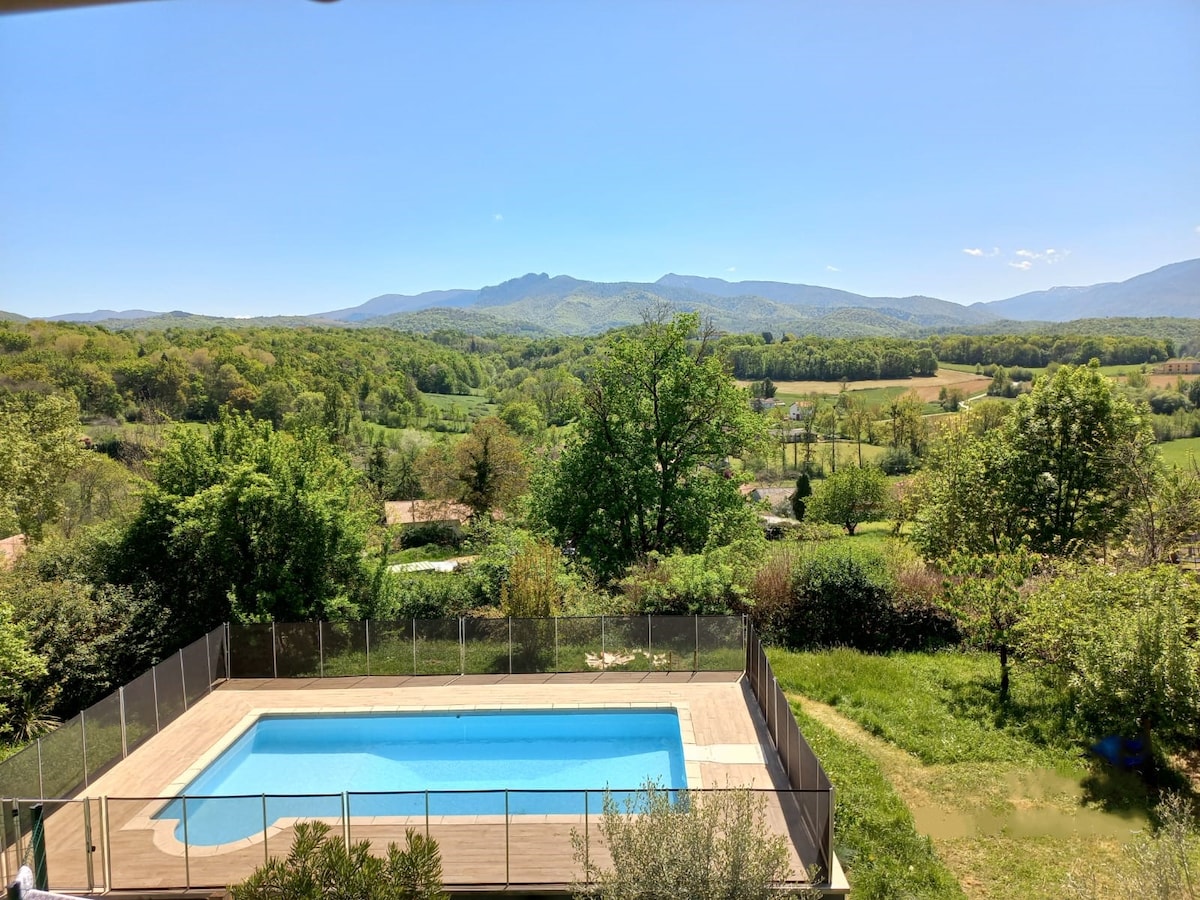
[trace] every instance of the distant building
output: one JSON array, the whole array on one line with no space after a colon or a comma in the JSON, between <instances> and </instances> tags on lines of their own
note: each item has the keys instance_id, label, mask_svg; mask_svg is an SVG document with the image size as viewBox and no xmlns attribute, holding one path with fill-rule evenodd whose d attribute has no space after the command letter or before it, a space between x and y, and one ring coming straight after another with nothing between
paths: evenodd
<instances>
[{"instance_id":1,"label":"distant building","mask_svg":"<svg viewBox=\"0 0 1200 900\"><path fill-rule=\"evenodd\" d=\"M20 557L24 555L27 548L27 542L24 534L19 534L0 540L0 570L11 568Z\"/></svg>"},{"instance_id":2,"label":"distant building","mask_svg":"<svg viewBox=\"0 0 1200 900\"><path fill-rule=\"evenodd\" d=\"M779 405L779 401L774 398L763 398L757 397L750 400L751 406L755 411L761 412L772 409Z\"/></svg>"},{"instance_id":3,"label":"distant building","mask_svg":"<svg viewBox=\"0 0 1200 900\"><path fill-rule=\"evenodd\" d=\"M1200 375L1200 360L1186 359L1179 360L1171 360L1158 365L1152 370L1153 374L1166 375Z\"/></svg>"},{"instance_id":4,"label":"distant building","mask_svg":"<svg viewBox=\"0 0 1200 900\"><path fill-rule=\"evenodd\" d=\"M415 500L387 501L384 505L387 525L429 525L436 524L459 528L470 520L473 511L467 505L444 499L433 499L429 500Z\"/></svg>"},{"instance_id":5,"label":"distant building","mask_svg":"<svg viewBox=\"0 0 1200 900\"><path fill-rule=\"evenodd\" d=\"M814 404L810 401L798 401L791 404L789 408L789 418L794 421L804 421L810 418L814 412Z\"/></svg>"}]
</instances>

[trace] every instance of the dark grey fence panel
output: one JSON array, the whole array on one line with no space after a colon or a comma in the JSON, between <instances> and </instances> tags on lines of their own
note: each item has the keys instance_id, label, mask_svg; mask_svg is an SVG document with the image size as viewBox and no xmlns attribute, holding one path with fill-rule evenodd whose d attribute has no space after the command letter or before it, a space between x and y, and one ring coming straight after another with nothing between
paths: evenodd
<instances>
[{"instance_id":1,"label":"dark grey fence panel","mask_svg":"<svg viewBox=\"0 0 1200 900\"><path fill-rule=\"evenodd\" d=\"M38 797L60 797L67 796L86 783L83 722L80 716L76 716L39 740L42 790Z\"/></svg>"},{"instance_id":2,"label":"dark grey fence panel","mask_svg":"<svg viewBox=\"0 0 1200 900\"><path fill-rule=\"evenodd\" d=\"M416 674L416 658L414 652L414 621L409 619L394 622L380 621L371 621L365 628L367 635L366 670L363 674L392 676Z\"/></svg>"},{"instance_id":3,"label":"dark grey fence panel","mask_svg":"<svg viewBox=\"0 0 1200 900\"><path fill-rule=\"evenodd\" d=\"M322 674L327 677L350 676L364 676L369 674L367 639L367 622L333 622L321 624Z\"/></svg>"},{"instance_id":4,"label":"dark grey fence panel","mask_svg":"<svg viewBox=\"0 0 1200 900\"><path fill-rule=\"evenodd\" d=\"M211 691L212 679L210 675L209 641L207 635L185 647L180 653L184 685L184 696L189 707Z\"/></svg>"},{"instance_id":5,"label":"dark grey fence panel","mask_svg":"<svg viewBox=\"0 0 1200 900\"><path fill-rule=\"evenodd\" d=\"M506 674L511 672L511 628L509 619L463 619L462 624L463 645L461 670L463 674Z\"/></svg>"},{"instance_id":6,"label":"dark grey fence panel","mask_svg":"<svg viewBox=\"0 0 1200 900\"><path fill-rule=\"evenodd\" d=\"M158 714L153 670L144 673L124 687L124 710L126 734L126 747L129 753L158 732Z\"/></svg>"},{"instance_id":7,"label":"dark grey fence panel","mask_svg":"<svg viewBox=\"0 0 1200 900\"><path fill-rule=\"evenodd\" d=\"M83 712L82 719L86 737L86 772L89 783L116 762L124 758L124 743L122 730L121 701L119 693L112 693Z\"/></svg>"},{"instance_id":8,"label":"dark grey fence panel","mask_svg":"<svg viewBox=\"0 0 1200 900\"><path fill-rule=\"evenodd\" d=\"M274 627L275 667L276 677L282 678L305 677L318 677L322 674L321 667L321 630L318 622L302 622L300 623L276 623Z\"/></svg>"},{"instance_id":9,"label":"dark grey fence panel","mask_svg":"<svg viewBox=\"0 0 1200 900\"><path fill-rule=\"evenodd\" d=\"M461 626L461 619L437 619L433 620L415 620L412 645L414 662L412 673L434 675L461 674L464 668Z\"/></svg>"},{"instance_id":10,"label":"dark grey fence panel","mask_svg":"<svg viewBox=\"0 0 1200 900\"><path fill-rule=\"evenodd\" d=\"M235 678L269 678L276 677L273 626L269 623L247 624L231 623L229 627L229 647L230 677Z\"/></svg>"},{"instance_id":11,"label":"dark grey fence panel","mask_svg":"<svg viewBox=\"0 0 1200 900\"><path fill-rule=\"evenodd\" d=\"M179 656L175 654L167 658L153 669L155 684L159 726L160 730L180 716L186 709L186 699L184 693L183 672Z\"/></svg>"}]
</instances>

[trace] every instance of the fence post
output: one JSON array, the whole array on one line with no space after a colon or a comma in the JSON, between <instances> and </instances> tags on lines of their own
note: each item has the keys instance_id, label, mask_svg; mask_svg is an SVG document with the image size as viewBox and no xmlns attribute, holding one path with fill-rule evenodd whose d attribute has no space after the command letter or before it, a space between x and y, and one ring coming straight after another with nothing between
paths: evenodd
<instances>
[{"instance_id":1,"label":"fence post","mask_svg":"<svg viewBox=\"0 0 1200 900\"><path fill-rule=\"evenodd\" d=\"M600 659L601 663L601 670L603 673L606 669L605 622L605 617L601 614L601 655Z\"/></svg>"},{"instance_id":2,"label":"fence post","mask_svg":"<svg viewBox=\"0 0 1200 900\"><path fill-rule=\"evenodd\" d=\"M212 663L211 648L210 633L205 633L205 640L206 664L207 667L208 683L206 693L211 693L213 684Z\"/></svg>"},{"instance_id":3,"label":"fence post","mask_svg":"<svg viewBox=\"0 0 1200 900\"><path fill-rule=\"evenodd\" d=\"M653 652L652 635L652 618L650 614L647 614L647 639L648 667L649 671L654 671L656 668Z\"/></svg>"},{"instance_id":4,"label":"fence post","mask_svg":"<svg viewBox=\"0 0 1200 900\"><path fill-rule=\"evenodd\" d=\"M460 654L460 675L465 675L465 617L459 616L459 632Z\"/></svg>"},{"instance_id":5,"label":"fence post","mask_svg":"<svg viewBox=\"0 0 1200 900\"><path fill-rule=\"evenodd\" d=\"M128 754L127 741L126 711L125 704L125 687L121 686L118 690L119 708L121 739L122 758L126 758Z\"/></svg>"},{"instance_id":6,"label":"fence post","mask_svg":"<svg viewBox=\"0 0 1200 900\"><path fill-rule=\"evenodd\" d=\"M95 879L93 858L95 849L92 840L91 807L91 800L84 798L83 803L84 835L86 859L86 866L89 892L95 892Z\"/></svg>"},{"instance_id":7,"label":"fence post","mask_svg":"<svg viewBox=\"0 0 1200 900\"><path fill-rule=\"evenodd\" d=\"M834 838L835 789L831 783L828 792L828 828L823 840L822 855L822 862L825 867L824 881L831 882Z\"/></svg>"},{"instance_id":8,"label":"fence post","mask_svg":"<svg viewBox=\"0 0 1200 900\"><path fill-rule=\"evenodd\" d=\"M370 677L370 639L369 620L364 620L364 642L366 661L366 675Z\"/></svg>"},{"instance_id":9,"label":"fence post","mask_svg":"<svg viewBox=\"0 0 1200 900\"><path fill-rule=\"evenodd\" d=\"M185 886L186 888L190 889L190 865L188 823L187 812L187 795L182 796L182 817L184 837Z\"/></svg>"},{"instance_id":10,"label":"fence post","mask_svg":"<svg viewBox=\"0 0 1200 900\"><path fill-rule=\"evenodd\" d=\"M700 638L699 619L698 613L695 617L695 646L693 660L693 673L699 671L698 659Z\"/></svg>"},{"instance_id":11,"label":"fence post","mask_svg":"<svg viewBox=\"0 0 1200 900\"><path fill-rule=\"evenodd\" d=\"M348 792L344 791L342 793L341 816L342 822L343 840L345 848L349 851L350 843L349 820L348 807L349 809L348 798Z\"/></svg>"},{"instance_id":12,"label":"fence post","mask_svg":"<svg viewBox=\"0 0 1200 900\"><path fill-rule=\"evenodd\" d=\"M277 643L277 634L275 621L271 622L272 629L271 633L272 637L273 678L278 678Z\"/></svg>"},{"instance_id":13,"label":"fence post","mask_svg":"<svg viewBox=\"0 0 1200 900\"><path fill-rule=\"evenodd\" d=\"M418 673L417 648L416 619L415 616L412 620L412 648L413 670L413 674L415 677Z\"/></svg>"},{"instance_id":14,"label":"fence post","mask_svg":"<svg viewBox=\"0 0 1200 900\"><path fill-rule=\"evenodd\" d=\"M231 629L230 623L224 623L226 652L225 650L226 680L231 680L231 660L232 652Z\"/></svg>"},{"instance_id":15,"label":"fence post","mask_svg":"<svg viewBox=\"0 0 1200 900\"><path fill-rule=\"evenodd\" d=\"M590 817L589 804L589 793L585 788L584 793L584 818L585 832L584 855L585 875L586 883L590 884L590 845L589 822Z\"/></svg>"},{"instance_id":16,"label":"fence post","mask_svg":"<svg viewBox=\"0 0 1200 900\"><path fill-rule=\"evenodd\" d=\"M512 618L511 615L508 619L508 646L509 668L509 674L513 675L513 650L512 627ZM507 801L507 793L506 795L506 803Z\"/></svg>"},{"instance_id":17,"label":"fence post","mask_svg":"<svg viewBox=\"0 0 1200 900\"><path fill-rule=\"evenodd\" d=\"M181 649L178 654L179 658L180 666L183 702L184 706L184 710L186 713L188 706L187 693L188 695L186 673L184 663L183 651Z\"/></svg>"},{"instance_id":18,"label":"fence post","mask_svg":"<svg viewBox=\"0 0 1200 900\"><path fill-rule=\"evenodd\" d=\"M152 667L150 671L152 676L152 685L154 697L155 722L156 734L161 730L159 710L156 667Z\"/></svg>"},{"instance_id":19,"label":"fence post","mask_svg":"<svg viewBox=\"0 0 1200 900\"><path fill-rule=\"evenodd\" d=\"M264 848L264 862L269 863L270 859L268 842L268 827L267 796L264 792L262 796L262 816L263 826Z\"/></svg>"},{"instance_id":20,"label":"fence post","mask_svg":"<svg viewBox=\"0 0 1200 900\"><path fill-rule=\"evenodd\" d=\"M558 634L559 628L559 617L555 615L554 620L554 669L556 673L559 669L559 638Z\"/></svg>"},{"instance_id":21,"label":"fence post","mask_svg":"<svg viewBox=\"0 0 1200 900\"><path fill-rule=\"evenodd\" d=\"M101 809L102 842L101 843L102 865L105 881L105 889L111 891L113 887L110 830L108 800L107 796L100 797Z\"/></svg>"},{"instance_id":22,"label":"fence post","mask_svg":"<svg viewBox=\"0 0 1200 900\"><path fill-rule=\"evenodd\" d=\"M89 784L87 754L87 739L86 718L85 711L80 711L82 756L83 766L84 785L86 788Z\"/></svg>"},{"instance_id":23,"label":"fence post","mask_svg":"<svg viewBox=\"0 0 1200 900\"><path fill-rule=\"evenodd\" d=\"M318 621L318 643L319 665L319 677L324 678L324 670L323 666L324 662L323 653L323 621Z\"/></svg>"},{"instance_id":24,"label":"fence post","mask_svg":"<svg viewBox=\"0 0 1200 900\"><path fill-rule=\"evenodd\" d=\"M45 799L43 767L42 746L41 737L36 739L37 758L38 760L39 796L41 799Z\"/></svg>"}]
</instances>

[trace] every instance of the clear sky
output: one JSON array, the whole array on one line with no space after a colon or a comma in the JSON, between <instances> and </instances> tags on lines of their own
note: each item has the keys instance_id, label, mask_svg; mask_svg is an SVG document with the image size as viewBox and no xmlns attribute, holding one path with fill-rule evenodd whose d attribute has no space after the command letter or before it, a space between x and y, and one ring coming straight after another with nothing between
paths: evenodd
<instances>
[{"instance_id":1,"label":"clear sky","mask_svg":"<svg viewBox=\"0 0 1200 900\"><path fill-rule=\"evenodd\" d=\"M162 0L0 17L0 308L32 316L104 308L182 309L221 315L308 313L354 305L377 295L492 284L532 271L598 280L653 281L667 272L820 284L872 295L926 294L960 302L996 299L1057 285L1119 280L1200 254L1200 4L1194 0L994 0L801 2L622 0Z\"/></svg>"}]
</instances>

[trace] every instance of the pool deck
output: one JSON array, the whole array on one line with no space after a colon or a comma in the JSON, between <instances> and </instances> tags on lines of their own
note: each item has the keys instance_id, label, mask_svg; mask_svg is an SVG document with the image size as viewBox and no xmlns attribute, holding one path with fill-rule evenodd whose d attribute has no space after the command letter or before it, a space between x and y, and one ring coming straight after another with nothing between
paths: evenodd
<instances>
[{"instance_id":1,"label":"pool deck","mask_svg":"<svg viewBox=\"0 0 1200 900\"><path fill-rule=\"evenodd\" d=\"M194 895L243 879L269 855L284 855L291 843L292 824L284 820L249 838L216 847L186 847L174 837L174 822L150 819L161 803L150 798L172 797L262 713L672 707L678 710L689 788L746 787L788 790L788 783L748 685L739 673L608 673L543 675L374 677L243 680L226 682L96 780L79 797L108 798L106 823L98 799L90 802L93 830L108 827L110 855L108 861L93 860L95 884L117 892L170 891L189 887ZM592 860L607 860L598 835L599 809L576 815L349 818L352 840L370 839L377 850L393 841L403 844L405 828L426 829L440 844L446 887L452 890L564 890L583 873L571 842L572 830L587 836ZM46 821L52 885L87 884L85 854L78 850L77 829L68 825L82 816L81 804L52 813ZM800 883L808 879L800 858L809 855L805 833L787 795L765 794L768 827L789 837L793 875ZM330 821L337 833L342 822Z\"/></svg>"}]
</instances>

